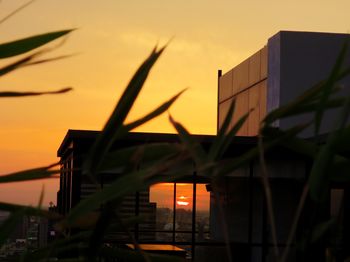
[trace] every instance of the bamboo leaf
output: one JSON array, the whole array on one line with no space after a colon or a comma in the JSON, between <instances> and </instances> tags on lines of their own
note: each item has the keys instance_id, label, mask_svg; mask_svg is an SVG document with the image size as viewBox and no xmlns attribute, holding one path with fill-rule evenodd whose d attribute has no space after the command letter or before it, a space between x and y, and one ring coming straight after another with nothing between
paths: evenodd
<instances>
[{"instance_id":1,"label":"bamboo leaf","mask_svg":"<svg viewBox=\"0 0 350 262\"><path fill-rule=\"evenodd\" d=\"M37 60L31 62L27 62L27 63L23 65L24 67L29 66L37 65L45 63L52 62L68 58L74 56L74 54L70 54L68 55L64 55L53 57Z\"/></svg>"},{"instance_id":2,"label":"bamboo leaf","mask_svg":"<svg viewBox=\"0 0 350 262\"><path fill-rule=\"evenodd\" d=\"M185 90L186 89L184 89L167 101L145 116L135 121L125 125L125 129L128 131L130 131L134 129L139 126L140 126L149 121L160 115L169 109L170 107L178 98Z\"/></svg>"},{"instance_id":3,"label":"bamboo leaf","mask_svg":"<svg viewBox=\"0 0 350 262\"><path fill-rule=\"evenodd\" d=\"M171 168L181 165L181 161L188 158L186 154L183 154L177 158L172 158L165 160L161 159L153 165L145 169L134 170L129 173L117 175L115 180L106 187L90 195L86 198L78 203L70 212L60 226L64 228L68 227L78 219L88 213L96 210L103 204L109 201L119 200L123 197L129 194L148 187L152 184L162 182L174 181L174 179L182 177L188 174L184 170L187 166L181 169L176 169L169 173L165 174L165 172Z\"/></svg>"},{"instance_id":4,"label":"bamboo leaf","mask_svg":"<svg viewBox=\"0 0 350 262\"><path fill-rule=\"evenodd\" d=\"M327 80L322 90L321 96L319 100L318 106L315 109L315 136L318 135L319 130L327 101L332 93L332 90L336 82L342 66L346 57L347 47L345 43L340 53L337 58L336 62L332 70L330 75Z\"/></svg>"},{"instance_id":5,"label":"bamboo leaf","mask_svg":"<svg viewBox=\"0 0 350 262\"><path fill-rule=\"evenodd\" d=\"M284 113L280 115L279 114L278 119L288 118L286 117L294 116L307 113L315 112L315 108L317 108L318 102L314 102L303 105L299 105L292 110L283 112ZM324 105L324 110L326 110L336 108L343 106L346 100L347 99L341 98L334 98L334 99L326 101ZM278 115L274 116L277 117L277 116Z\"/></svg>"},{"instance_id":6,"label":"bamboo leaf","mask_svg":"<svg viewBox=\"0 0 350 262\"><path fill-rule=\"evenodd\" d=\"M0 76L3 76L19 68L24 66L31 61L36 57L40 55L41 55L42 52L37 52L33 54L32 54L20 59L5 66L1 68L0 69Z\"/></svg>"},{"instance_id":7,"label":"bamboo leaf","mask_svg":"<svg viewBox=\"0 0 350 262\"><path fill-rule=\"evenodd\" d=\"M55 91L37 92L18 92L6 91L0 92L0 98L9 98L20 97L33 96L48 95L57 94L61 94L69 92L73 90L71 87L67 87L67 88L60 89Z\"/></svg>"},{"instance_id":8,"label":"bamboo leaf","mask_svg":"<svg viewBox=\"0 0 350 262\"><path fill-rule=\"evenodd\" d=\"M315 242L319 240L321 238L328 232L332 229L331 228L335 226L336 224L336 219L333 218L325 222L323 222L317 225L313 228L311 238L311 242Z\"/></svg>"},{"instance_id":9,"label":"bamboo leaf","mask_svg":"<svg viewBox=\"0 0 350 262\"><path fill-rule=\"evenodd\" d=\"M33 36L14 41L1 44L0 45L0 59L5 58L11 57L25 53L39 47L44 45L56 39L68 34L74 30L75 29L70 29L68 30L64 30L47 33Z\"/></svg>"},{"instance_id":10,"label":"bamboo leaf","mask_svg":"<svg viewBox=\"0 0 350 262\"><path fill-rule=\"evenodd\" d=\"M14 10L4 17L0 19L0 24L4 23L7 20L23 9L30 5L37 0L31 0L26 3L25 3Z\"/></svg>"},{"instance_id":11,"label":"bamboo leaf","mask_svg":"<svg viewBox=\"0 0 350 262\"><path fill-rule=\"evenodd\" d=\"M170 143L152 143L139 146L135 146L124 148L114 151L108 153L104 159L103 159L99 168L99 171L105 171L122 167L125 167L125 163L131 160L136 153L142 149L142 153L141 166L145 168L145 165L155 163L153 162L162 158L175 155L183 150L180 147Z\"/></svg>"},{"instance_id":12,"label":"bamboo leaf","mask_svg":"<svg viewBox=\"0 0 350 262\"><path fill-rule=\"evenodd\" d=\"M115 199L120 198L128 194L136 191L136 190L145 186L145 171L141 170L126 175L120 176L112 183L110 185L82 200L72 209L65 220L62 225L63 228L73 223L80 217L89 212L91 212L99 208L101 204L105 203L106 201L110 201Z\"/></svg>"},{"instance_id":13,"label":"bamboo leaf","mask_svg":"<svg viewBox=\"0 0 350 262\"><path fill-rule=\"evenodd\" d=\"M200 166L206 164L206 158L207 158L205 150L202 147L191 135L181 124L177 122L169 115L169 119L172 124L177 131L180 139L190 153L193 158L198 165Z\"/></svg>"},{"instance_id":14,"label":"bamboo leaf","mask_svg":"<svg viewBox=\"0 0 350 262\"><path fill-rule=\"evenodd\" d=\"M217 160L222 157L222 156L226 151L227 149L231 144L238 131L239 131L246 121L251 111L249 111L249 112L245 114L237 121L233 127L228 133L228 134L221 137L219 135L215 140L213 144L213 150L210 152L209 157L210 160Z\"/></svg>"},{"instance_id":15,"label":"bamboo leaf","mask_svg":"<svg viewBox=\"0 0 350 262\"><path fill-rule=\"evenodd\" d=\"M165 46L158 51L154 49L148 58L144 61L130 81L128 85L107 122L90 151L88 156L83 165L83 173L94 175L98 166L109 150L111 146L118 136L120 130L124 128L123 124L143 85L146 80L151 69L163 51Z\"/></svg>"},{"instance_id":16,"label":"bamboo leaf","mask_svg":"<svg viewBox=\"0 0 350 262\"><path fill-rule=\"evenodd\" d=\"M328 188L329 182L329 169L333 160L335 156L334 147L337 143L337 140L341 133L343 129L347 119L350 112L350 97L348 97L340 116L335 126L335 130L331 133L326 144L321 147L320 151L315 160L311 170L308 182L310 191L310 195L313 200L317 202L321 202L325 200L327 195Z\"/></svg>"},{"instance_id":17,"label":"bamboo leaf","mask_svg":"<svg viewBox=\"0 0 350 262\"><path fill-rule=\"evenodd\" d=\"M115 141L118 138L125 136L126 134L136 128L153 119L157 117L169 109L170 107L185 90L182 90L182 91L152 111L146 115L130 123L123 125L115 132L114 137ZM96 165L96 169L100 169L98 165Z\"/></svg>"},{"instance_id":18,"label":"bamboo leaf","mask_svg":"<svg viewBox=\"0 0 350 262\"><path fill-rule=\"evenodd\" d=\"M34 53L9 64L1 68L0 69L0 76L3 76L18 69L29 66L32 66L44 63L51 62L67 58L72 56L74 55L65 55L54 57L44 59L36 60L35 59L40 56L51 50L41 50L39 51Z\"/></svg>"},{"instance_id":19,"label":"bamboo leaf","mask_svg":"<svg viewBox=\"0 0 350 262\"><path fill-rule=\"evenodd\" d=\"M263 120L265 125L269 125L278 119L289 116L297 115L298 114L308 112L314 112L316 108L312 104L319 102L321 95L326 83L326 80L322 80L306 91L301 95L287 104L276 109L271 111ZM350 68L346 68L337 74L335 81L338 81L346 77L350 74ZM330 92L335 92L340 89L336 87ZM330 108L333 107L331 102L329 106Z\"/></svg>"},{"instance_id":20,"label":"bamboo leaf","mask_svg":"<svg viewBox=\"0 0 350 262\"><path fill-rule=\"evenodd\" d=\"M343 128L341 134L339 134L338 138L335 145L334 144L334 149L335 151L340 153L341 154L346 154L349 152L350 144L350 126L346 126L348 127Z\"/></svg>"},{"instance_id":21,"label":"bamboo leaf","mask_svg":"<svg viewBox=\"0 0 350 262\"><path fill-rule=\"evenodd\" d=\"M348 159L343 158L339 159L340 158L334 157L336 158L330 168L329 177L331 181L340 183L349 182L350 180L350 160Z\"/></svg>"},{"instance_id":22,"label":"bamboo leaf","mask_svg":"<svg viewBox=\"0 0 350 262\"><path fill-rule=\"evenodd\" d=\"M294 137L290 136L289 138L284 140L280 141L279 145L289 149L294 152L299 154L299 155L307 157L312 159L316 157L319 147L313 143L311 141L299 138L295 136ZM284 136L285 132L281 130L273 128L264 128L263 131L263 135L267 137L279 137Z\"/></svg>"},{"instance_id":23,"label":"bamboo leaf","mask_svg":"<svg viewBox=\"0 0 350 262\"><path fill-rule=\"evenodd\" d=\"M227 160L221 161L217 163L217 170L218 168L217 178L223 177L226 175L247 164L252 160L259 156L259 148L256 146L244 153L239 157ZM269 139L265 138L263 147L266 152L272 148L279 145L284 141L286 141L294 137L309 125L298 125L280 133L280 136L273 136Z\"/></svg>"},{"instance_id":24,"label":"bamboo leaf","mask_svg":"<svg viewBox=\"0 0 350 262\"><path fill-rule=\"evenodd\" d=\"M42 188L39 199L38 204L38 209L41 209L42 207L42 205L45 193L45 183L44 185L43 183Z\"/></svg>"},{"instance_id":25,"label":"bamboo leaf","mask_svg":"<svg viewBox=\"0 0 350 262\"><path fill-rule=\"evenodd\" d=\"M43 179L50 178L54 175L60 173L60 170L50 170L54 167L58 165L59 164L54 164L48 166L37 168L21 171L5 175L0 176L0 183L6 183L33 180Z\"/></svg>"},{"instance_id":26,"label":"bamboo leaf","mask_svg":"<svg viewBox=\"0 0 350 262\"><path fill-rule=\"evenodd\" d=\"M230 125L231 121L233 117L234 110L235 110L236 101L234 98L231 103L227 114L221 127L218 133L218 137L222 137L226 135Z\"/></svg>"},{"instance_id":27,"label":"bamboo leaf","mask_svg":"<svg viewBox=\"0 0 350 262\"><path fill-rule=\"evenodd\" d=\"M315 102L315 100L319 94L323 87L324 81L320 81L320 82L309 89L301 95L295 99L285 105L273 110L268 114L266 116L262 121L266 124L264 125L269 125L278 119L282 118L283 117L287 114L290 116L298 113L300 107L309 103Z\"/></svg>"},{"instance_id":28,"label":"bamboo leaf","mask_svg":"<svg viewBox=\"0 0 350 262\"><path fill-rule=\"evenodd\" d=\"M218 153L220 150L222 143L224 143L225 138L228 130L229 128L230 123L232 119L235 107L235 104L236 100L233 100L229 108L228 112L222 125L216 137L213 142L208 155L209 159L214 160L217 158Z\"/></svg>"}]
</instances>

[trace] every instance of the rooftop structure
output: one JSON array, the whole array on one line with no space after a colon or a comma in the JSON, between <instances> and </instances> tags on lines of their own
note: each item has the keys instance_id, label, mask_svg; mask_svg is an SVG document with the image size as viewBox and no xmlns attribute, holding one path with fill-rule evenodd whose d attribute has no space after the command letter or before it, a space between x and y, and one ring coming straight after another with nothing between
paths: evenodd
<instances>
[{"instance_id":1,"label":"rooftop structure","mask_svg":"<svg viewBox=\"0 0 350 262\"><path fill-rule=\"evenodd\" d=\"M268 222L268 215L264 191L261 185L261 165L258 158L254 158L248 163L228 174L213 185L209 177L203 176L193 163L189 172L181 178L170 183L166 179L144 190L125 197L122 210L126 216L147 215L147 220L137 224L132 231L135 239L142 243L174 244L185 249L193 261L227 261L226 242L227 239L235 261L264 262L274 261L272 249L271 228ZM253 55L223 75L219 74L218 85L218 129L222 124L232 101L236 99L236 109L231 122L231 126L250 109L254 108L247 121L239 131L223 158L238 157L256 146L260 121L272 110L289 102L329 74L348 35L342 34L291 32L282 31L270 38L265 46ZM277 234L277 243L281 248L285 247L288 235L302 190L312 165L312 159L281 147L276 147L265 153L266 164L273 196ZM84 159L99 133L95 131L69 130L58 150L58 155L61 159L60 189L57 195L57 205L60 213L65 214L82 200L96 191L97 186L81 174L81 170ZM170 134L144 133L130 133L114 143L112 150L150 143L179 143L178 135ZM334 216L342 205L344 207L350 203L350 197L345 186L332 185L329 191L329 201L319 213L319 220ZM308 201L301 216L296 239L300 239L306 229L311 228L316 220L311 220ZM274 123L275 127L285 129L309 120L313 116L303 115L297 117L284 119ZM102 188L113 181L113 176L120 174L120 170L112 170L99 175L98 186ZM326 114L321 130L321 134L327 134L332 128L332 122L339 111L332 110ZM214 136L194 136L206 150L211 146ZM315 249L310 252L310 258L314 261L325 261L323 249ZM300 253L292 242L290 261L300 261ZM115 234L113 240L117 243L129 243L122 235ZM301 135L308 138L313 135L312 126ZM344 208L343 221L347 221L350 216L349 210ZM350 235L350 227L343 222L344 234ZM343 239L344 251L350 244L349 239ZM347 88L343 88L338 95L350 94ZM350 79L346 78L340 83L344 86L350 84ZM208 208L200 210L198 202L203 202ZM346 56L345 65L350 65L350 57ZM343 205L339 200L344 195ZM180 193L186 191L187 196ZM160 174L165 178L167 174ZM222 161L222 165L228 162Z\"/></svg>"},{"instance_id":2,"label":"rooftop structure","mask_svg":"<svg viewBox=\"0 0 350 262\"><path fill-rule=\"evenodd\" d=\"M271 111L290 102L294 99L329 75L343 46L350 39L348 34L281 31L268 39L266 46L224 74L219 77L218 100L218 129L221 126L232 101L236 99L236 108L232 122L234 123L251 109L254 109L249 116L248 120L239 131L238 135L245 136L253 136L257 135L260 121ZM277 128L286 129L295 125L308 122L314 116L310 115L305 115L278 120L275 124ZM328 133L334 125L334 120L340 109L333 109L325 114L320 132L321 134ZM340 81L340 87L348 87L350 83L350 76ZM311 127L302 133L302 137L311 137L314 129ZM343 88L336 96L350 95L350 88ZM345 56L344 68L350 66L350 55Z\"/></svg>"}]
</instances>

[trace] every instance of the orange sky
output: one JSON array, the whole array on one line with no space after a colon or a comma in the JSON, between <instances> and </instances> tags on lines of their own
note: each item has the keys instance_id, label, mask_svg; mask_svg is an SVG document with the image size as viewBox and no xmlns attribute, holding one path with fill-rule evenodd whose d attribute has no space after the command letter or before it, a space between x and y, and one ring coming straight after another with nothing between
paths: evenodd
<instances>
[{"instance_id":1,"label":"orange sky","mask_svg":"<svg viewBox=\"0 0 350 262\"><path fill-rule=\"evenodd\" d=\"M157 207L173 209L174 189L174 183L161 183L152 186L150 190L150 202L157 202ZM183 205L176 204L176 208L182 208L188 210L192 210L193 206L193 185L186 183L177 183L176 190L176 201L181 201L189 204ZM196 193L196 198L197 204L195 209L203 211L208 211L210 202L210 193L206 189L205 184L197 184Z\"/></svg>"},{"instance_id":2,"label":"orange sky","mask_svg":"<svg viewBox=\"0 0 350 262\"><path fill-rule=\"evenodd\" d=\"M184 88L190 88L170 110L172 115L194 133L214 134L216 126L217 69L228 70L266 44L268 38L280 30L349 32L350 22L348 13L350 1L309 0L279 1L186 0L169 1L159 0L144 1L86 0L39 0L9 20L1 25L0 43L44 32L70 28L79 28L69 38L65 45L50 55L78 54L71 58L49 64L22 69L0 79L1 90L45 90L74 86L74 92L65 95L15 99L2 99L0 105L1 118L0 140L0 174L51 163L56 161L56 151L68 129L100 129L113 108L124 87L137 67L157 43L162 44L174 37L170 45L157 63L129 118L133 119L143 114ZM36 204L43 182L4 185L0 186L0 200ZM159 132L174 132L165 116L143 127L138 131ZM2 0L0 4L0 19L26 1L18 0ZM46 204L51 200L55 201L58 182L52 180L46 183ZM4 66L9 60L0 63Z\"/></svg>"}]
</instances>

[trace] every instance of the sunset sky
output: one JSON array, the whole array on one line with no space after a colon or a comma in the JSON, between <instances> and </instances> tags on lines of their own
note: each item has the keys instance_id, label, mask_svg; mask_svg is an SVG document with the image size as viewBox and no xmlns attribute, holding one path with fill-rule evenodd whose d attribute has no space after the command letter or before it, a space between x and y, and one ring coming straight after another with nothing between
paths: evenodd
<instances>
[{"instance_id":1,"label":"sunset sky","mask_svg":"<svg viewBox=\"0 0 350 262\"><path fill-rule=\"evenodd\" d=\"M91 0L38 0L1 25L0 43L36 34L64 29L77 28L62 47L48 55L75 54L73 57L48 64L21 69L0 79L1 90L12 91L50 90L68 86L74 87L74 91L65 95L14 99L2 99L0 105L0 174L57 162L56 151L68 129L87 129L100 130L135 70L156 44L161 45L174 38L155 66L128 120L141 116L184 88L189 88L170 110L171 115L186 126L193 133L214 134L216 127L217 70L221 69L225 72L265 45L269 37L281 30L318 31L346 33L350 32L349 1L307 0L283 1L255 0L245 1L223 0L218 1L200 0L178 0L174 1L154 0L145 1ZM56 202L57 180L0 185L0 200L36 204L41 188L45 182L45 205L50 201ZM151 132L173 132L166 115L137 130ZM0 19L27 1L17 0L1 0L0 5ZM12 60L1 61L1 67Z\"/></svg>"}]
</instances>

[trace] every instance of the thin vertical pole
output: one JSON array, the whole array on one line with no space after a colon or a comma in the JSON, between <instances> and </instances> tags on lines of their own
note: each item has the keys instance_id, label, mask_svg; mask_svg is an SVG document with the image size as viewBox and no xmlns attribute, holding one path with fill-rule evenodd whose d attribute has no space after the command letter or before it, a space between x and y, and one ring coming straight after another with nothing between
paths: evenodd
<instances>
[{"instance_id":1,"label":"thin vertical pole","mask_svg":"<svg viewBox=\"0 0 350 262\"><path fill-rule=\"evenodd\" d=\"M193 176L193 194L192 199L193 197L192 206L192 261L194 261L195 253L195 246L196 228L196 182L197 184L196 175L196 171L194 171Z\"/></svg>"},{"instance_id":2,"label":"thin vertical pole","mask_svg":"<svg viewBox=\"0 0 350 262\"><path fill-rule=\"evenodd\" d=\"M135 195L135 216L138 217L139 215L139 205L140 197L140 193L137 191ZM139 225L138 221L135 225L135 237L136 241L139 241Z\"/></svg>"},{"instance_id":3,"label":"thin vertical pole","mask_svg":"<svg viewBox=\"0 0 350 262\"><path fill-rule=\"evenodd\" d=\"M249 166L249 185L248 183L249 191L249 224L248 233L249 255L249 260L252 261L252 242L253 228L252 230L253 224L253 196L254 192L253 187L253 178L254 170L253 161L250 161Z\"/></svg>"},{"instance_id":4,"label":"thin vertical pole","mask_svg":"<svg viewBox=\"0 0 350 262\"><path fill-rule=\"evenodd\" d=\"M173 203L173 226L172 239L174 245L175 243L175 231L176 227L175 229L176 217L176 181L174 184L174 188L173 192L174 190Z\"/></svg>"},{"instance_id":5,"label":"thin vertical pole","mask_svg":"<svg viewBox=\"0 0 350 262\"><path fill-rule=\"evenodd\" d=\"M267 223L267 213L266 198L264 194L263 200L262 221L263 219L262 224L263 228L262 229L262 260L260 261L264 262L266 261L266 257L268 253L268 246L269 248L268 241Z\"/></svg>"},{"instance_id":6,"label":"thin vertical pole","mask_svg":"<svg viewBox=\"0 0 350 262\"><path fill-rule=\"evenodd\" d=\"M220 89L220 78L222 75L222 70L218 70L217 91L217 135L219 131L219 105Z\"/></svg>"}]
</instances>

